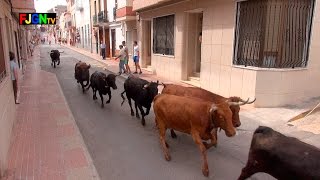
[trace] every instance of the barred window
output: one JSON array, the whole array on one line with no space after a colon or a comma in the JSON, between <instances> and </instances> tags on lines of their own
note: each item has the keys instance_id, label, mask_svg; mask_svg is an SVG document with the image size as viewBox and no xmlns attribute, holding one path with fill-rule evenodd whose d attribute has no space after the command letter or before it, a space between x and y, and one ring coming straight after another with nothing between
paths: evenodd
<instances>
[{"instance_id":1,"label":"barred window","mask_svg":"<svg viewBox=\"0 0 320 180\"><path fill-rule=\"evenodd\" d=\"M167 55L174 55L174 15L169 16L154 18L153 23L153 53Z\"/></svg>"},{"instance_id":2,"label":"barred window","mask_svg":"<svg viewBox=\"0 0 320 180\"><path fill-rule=\"evenodd\" d=\"M306 67L307 65L309 49L310 35L314 5L314 0L248 0L248 1L237 2L237 13L236 36L233 64L238 65L251 66L269 68L285 68Z\"/></svg>"}]
</instances>

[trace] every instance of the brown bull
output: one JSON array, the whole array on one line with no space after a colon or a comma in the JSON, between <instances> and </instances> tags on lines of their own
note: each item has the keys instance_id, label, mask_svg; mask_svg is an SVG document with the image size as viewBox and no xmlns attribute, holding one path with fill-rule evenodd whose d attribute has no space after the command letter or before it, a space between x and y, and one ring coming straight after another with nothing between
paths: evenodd
<instances>
[{"instance_id":1,"label":"brown bull","mask_svg":"<svg viewBox=\"0 0 320 180\"><path fill-rule=\"evenodd\" d=\"M85 90L85 87L88 86L89 82L90 75L89 70L91 66L89 63L89 65L84 62L83 62L80 61L76 63L75 68L75 75L74 73L75 78L77 81L77 83L80 83L82 87L83 91L84 94ZM84 84L84 81L86 81L86 84Z\"/></svg>"},{"instance_id":2,"label":"brown bull","mask_svg":"<svg viewBox=\"0 0 320 180\"><path fill-rule=\"evenodd\" d=\"M223 129L228 137L235 136L236 131L232 123L232 113L227 102L217 104L199 99L165 94L160 94L155 97L153 106L155 115L155 119L158 129L159 127L160 142L162 146L166 160L169 161L171 160L165 139L165 133L168 128L176 130L185 133L190 134L197 145L198 145L203 157L203 164L202 171L205 177L209 175L208 165L207 161L206 150L217 143L215 133L211 133L218 128ZM203 143L202 140L208 140L212 140L210 144Z\"/></svg>"},{"instance_id":3,"label":"brown bull","mask_svg":"<svg viewBox=\"0 0 320 180\"><path fill-rule=\"evenodd\" d=\"M232 120L234 127L239 127L241 124L239 116L240 106L243 105L247 104L251 104L255 102L255 98L253 101L249 101L249 99L245 101L239 97L232 97L226 98L203 89L195 87L186 87L178 85L170 84L162 84L164 85L164 89L162 90L162 94L168 94L180 96L185 96L198 98L218 104L219 103L223 103L227 101L229 102L230 108L232 112ZM175 132L171 129L171 135L174 139L176 136Z\"/></svg>"}]
</instances>

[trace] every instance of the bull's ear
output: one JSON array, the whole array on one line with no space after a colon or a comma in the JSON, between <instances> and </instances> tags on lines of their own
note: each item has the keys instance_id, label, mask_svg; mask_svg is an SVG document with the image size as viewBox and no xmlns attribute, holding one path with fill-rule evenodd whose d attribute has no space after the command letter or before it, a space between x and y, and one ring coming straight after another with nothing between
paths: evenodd
<instances>
[{"instance_id":1,"label":"bull's ear","mask_svg":"<svg viewBox=\"0 0 320 180\"><path fill-rule=\"evenodd\" d=\"M92 68L91 67L90 63L88 66L88 69Z\"/></svg>"}]
</instances>

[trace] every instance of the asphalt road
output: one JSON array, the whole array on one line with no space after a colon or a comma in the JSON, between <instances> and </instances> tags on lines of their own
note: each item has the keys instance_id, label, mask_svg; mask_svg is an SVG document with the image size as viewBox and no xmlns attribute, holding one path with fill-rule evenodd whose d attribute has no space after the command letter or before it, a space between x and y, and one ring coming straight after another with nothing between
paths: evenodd
<instances>
[{"instance_id":1,"label":"asphalt road","mask_svg":"<svg viewBox=\"0 0 320 180\"><path fill-rule=\"evenodd\" d=\"M112 96L111 103L106 105L103 110L100 106L101 102L98 95L98 100L93 101L91 89L84 94L74 78L74 66L76 62L80 60L91 64L90 74L96 71L102 71L110 73L102 69L103 65L94 60L76 52L58 45L41 45L41 66L43 70L56 74L65 96L96 167L99 174L102 180L197 180L206 179L229 180L234 180L238 178L242 169L245 165L252 136L252 131L240 131L236 137L229 138L221 131L218 136L218 147L209 149L207 152L210 174L208 179L204 177L201 170L202 160L200 153L197 147L190 136L186 134L177 133L178 139L171 139L168 130L167 137L168 143L170 146L169 150L172 158L171 162L166 161L159 143L158 134L154 127L154 114L152 110L146 118L146 125L144 128L138 119L131 117L128 102L121 106L122 99L119 94L123 91L124 78L119 77L116 82L118 89L112 92ZM48 52L52 49L58 49L65 52L61 54L61 64L55 69L50 65L51 61ZM273 179L271 176L262 173L255 175L253 179ZM107 96L104 97L106 102Z\"/></svg>"}]
</instances>

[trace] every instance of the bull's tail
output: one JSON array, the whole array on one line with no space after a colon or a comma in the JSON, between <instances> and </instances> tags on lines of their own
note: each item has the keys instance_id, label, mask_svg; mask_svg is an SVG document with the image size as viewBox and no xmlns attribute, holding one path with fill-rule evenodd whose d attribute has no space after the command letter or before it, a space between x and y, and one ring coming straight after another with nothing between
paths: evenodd
<instances>
[{"instance_id":1,"label":"bull's tail","mask_svg":"<svg viewBox=\"0 0 320 180\"><path fill-rule=\"evenodd\" d=\"M124 90L121 94L121 96L123 100L121 104L121 107L125 101L124 93L127 91Z\"/></svg>"}]
</instances>

